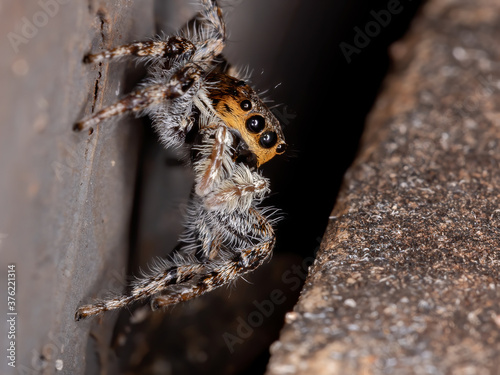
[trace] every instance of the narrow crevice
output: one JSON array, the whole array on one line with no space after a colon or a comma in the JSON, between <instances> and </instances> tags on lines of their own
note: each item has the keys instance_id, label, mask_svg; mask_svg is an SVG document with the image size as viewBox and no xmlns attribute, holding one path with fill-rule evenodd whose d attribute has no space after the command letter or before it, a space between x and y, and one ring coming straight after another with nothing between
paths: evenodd
<instances>
[{"instance_id":1,"label":"narrow crevice","mask_svg":"<svg viewBox=\"0 0 500 375\"><path fill-rule=\"evenodd\" d=\"M102 74L100 70L99 70L97 79L95 80L94 87L94 91L92 101L91 109L91 113L94 113L95 108L98 97L99 91L99 87L100 79L102 78ZM100 69L102 65L102 63L99 63L99 69Z\"/></svg>"},{"instance_id":2,"label":"narrow crevice","mask_svg":"<svg viewBox=\"0 0 500 375\"><path fill-rule=\"evenodd\" d=\"M100 88L100 81L102 77L102 69L103 63L99 61L98 66L98 75L95 81L94 85L94 89L91 108L91 113L94 113L99 94ZM106 12L102 8L97 11L97 16L99 20L99 26L101 42L104 46L106 38L106 35L105 31L107 27ZM88 7L91 7L90 3Z\"/></svg>"},{"instance_id":3,"label":"narrow crevice","mask_svg":"<svg viewBox=\"0 0 500 375\"><path fill-rule=\"evenodd\" d=\"M106 38L105 30L107 27L108 22L106 18L106 12L101 8L97 11L97 15L100 21L100 30L101 38L103 43L105 42Z\"/></svg>"}]
</instances>

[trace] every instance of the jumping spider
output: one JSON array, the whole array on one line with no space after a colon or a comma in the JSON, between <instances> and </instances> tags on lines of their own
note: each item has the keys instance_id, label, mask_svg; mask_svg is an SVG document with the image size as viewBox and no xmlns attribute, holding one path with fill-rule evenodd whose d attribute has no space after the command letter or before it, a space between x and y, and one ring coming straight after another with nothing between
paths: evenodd
<instances>
[{"instance_id":1,"label":"jumping spider","mask_svg":"<svg viewBox=\"0 0 500 375\"><path fill-rule=\"evenodd\" d=\"M195 175L194 187L188 206L184 231L171 259L157 261L151 273L136 280L127 294L81 306L76 310L75 319L78 320L107 311L124 307L135 301L150 298L153 310L193 298L229 283L260 266L270 256L275 243L275 235L270 216L272 209L258 207L269 191L269 180L261 175L258 168L277 154L282 154L286 147L280 124L256 93L221 55L227 37L221 10L215 0L201 0L201 12L177 35L125 45L86 56L84 62L91 63L128 56L147 59L149 76L137 89L114 104L75 124L75 131L90 130L111 117L127 113L150 116L162 142L168 147L179 147L185 150Z\"/></svg>"}]
</instances>

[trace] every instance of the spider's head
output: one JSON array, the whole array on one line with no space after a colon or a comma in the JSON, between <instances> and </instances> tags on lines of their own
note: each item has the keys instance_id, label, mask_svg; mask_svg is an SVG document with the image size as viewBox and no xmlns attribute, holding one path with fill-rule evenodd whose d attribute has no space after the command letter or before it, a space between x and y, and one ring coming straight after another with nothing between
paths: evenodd
<instances>
[{"instance_id":1,"label":"spider's head","mask_svg":"<svg viewBox=\"0 0 500 375\"><path fill-rule=\"evenodd\" d=\"M280 123L258 96L254 90L243 81L234 78L224 74L217 73L213 73L209 75L208 79L212 84L208 86L208 96L211 101L217 116L230 128L236 130L247 145L249 150L256 156L258 167L273 158L275 155L284 153L286 145Z\"/></svg>"}]
</instances>

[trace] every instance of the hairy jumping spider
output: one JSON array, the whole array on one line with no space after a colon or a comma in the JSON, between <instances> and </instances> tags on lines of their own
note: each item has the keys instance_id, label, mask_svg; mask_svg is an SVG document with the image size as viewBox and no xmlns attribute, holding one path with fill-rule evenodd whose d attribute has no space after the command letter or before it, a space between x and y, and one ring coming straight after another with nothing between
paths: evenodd
<instances>
[{"instance_id":1,"label":"hairy jumping spider","mask_svg":"<svg viewBox=\"0 0 500 375\"><path fill-rule=\"evenodd\" d=\"M84 62L91 63L128 56L147 59L149 76L138 88L114 104L75 124L75 131L89 130L112 117L127 113L150 116L162 142L167 147L179 147L185 149L195 174L194 188L188 206L184 230L176 250L169 260L157 260L150 275L146 274L132 283L130 293L79 307L75 315L76 320L126 306L134 301L151 298L151 307L155 309L188 300L226 284L255 269L270 257L275 241L271 208L260 208L259 204L269 192L269 181L261 175L258 168L277 154L282 154L286 147L281 127L278 121L247 82L221 55L227 37L221 10L215 0L201 0L201 12L177 35L124 45L86 56Z\"/></svg>"}]
</instances>

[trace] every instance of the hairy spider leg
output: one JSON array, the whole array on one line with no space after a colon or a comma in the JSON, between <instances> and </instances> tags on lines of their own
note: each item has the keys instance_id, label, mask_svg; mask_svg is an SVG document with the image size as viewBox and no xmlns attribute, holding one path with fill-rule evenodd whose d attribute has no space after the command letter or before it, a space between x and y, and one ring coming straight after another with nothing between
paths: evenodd
<instances>
[{"instance_id":1,"label":"hairy spider leg","mask_svg":"<svg viewBox=\"0 0 500 375\"><path fill-rule=\"evenodd\" d=\"M196 194L200 196L204 196L213 189L214 185L223 178L223 173L224 169L227 169L227 165L224 165L227 153L227 145L231 140L229 132L224 125L215 130L213 144L210 146L211 150L210 156L204 160L206 161L197 164L201 164L201 168L195 168L198 169L202 169L198 175L201 176L196 179L195 190Z\"/></svg>"},{"instance_id":2,"label":"hairy spider leg","mask_svg":"<svg viewBox=\"0 0 500 375\"><path fill-rule=\"evenodd\" d=\"M127 56L166 59L170 61L209 61L220 54L225 44L226 32L221 10L215 0L202 0L203 7L200 20L202 25L209 24L211 27L197 33L194 43L182 36L174 36L168 37L164 40L157 40L142 42L137 42L120 46L94 54L87 54L84 59L85 63L99 62L109 59ZM75 124L73 128L76 132L95 126L104 120L117 115L131 112L138 113L167 99L174 99L184 94L201 76L200 67L191 62L186 64L180 71L174 74L168 83L162 85L154 84L137 91L131 93L116 103L103 109L89 118Z\"/></svg>"},{"instance_id":3,"label":"hairy spider leg","mask_svg":"<svg viewBox=\"0 0 500 375\"><path fill-rule=\"evenodd\" d=\"M93 54L89 54L84 57L84 62L89 63L100 62L105 60L128 56L160 58L172 59L178 57L189 59L195 51L195 45L190 41L182 37L176 36L172 36L164 40L157 40L141 42L136 42L120 46Z\"/></svg>"},{"instance_id":4,"label":"hairy spider leg","mask_svg":"<svg viewBox=\"0 0 500 375\"><path fill-rule=\"evenodd\" d=\"M165 260L165 268L162 272L158 272L146 278L139 279L135 282L130 294L99 301L92 304L83 305L78 308L75 314L75 320L78 321L82 319L108 311L125 307L131 303L150 297L162 291L170 285L185 282L198 272L198 268L203 267L201 264L196 264L174 265L168 266Z\"/></svg>"},{"instance_id":5,"label":"hairy spider leg","mask_svg":"<svg viewBox=\"0 0 500 375\"><path fill-rule=\"evenodd\" d=\"M154 297L151 302L151 306L153 310L186 301L216 289L232 282L262 265L271 256L275 241L274 231L271 225L263 215L255 209L249 210L250 215L254 216L255 221L260 222L258 234L254 232L253 239L259 238L259 242L256 244L243 249L237 249L231 250L231 255L225 255L221 261L206 262L203 268L205 272L198 275L193 275L192 282L188 283L177 290L172 291L167 289L158 296Z\"/></svg>"},{"instance_id":6,"label":"hairy spider leg","mask_svg":"<svg viewBox=\"0 0 500 375\"><path fill-rule=\"evenodd\" d=\"M226 34L225 24L222 17L222 12L216 1L210 0L202 0L203 10L202 8L200 21L202 26L209 24L211 28L207 28L200 32L196 41L196 45L187 38L182 36L172 36L162 39L140 42L134 42L116 47L93 54L87 54L84 58L84 63L93 63L128 56L151 58L189 60L196 53L195 60L204 60L208 58L212 58L220 54L225 46Z\"/></svg>"},{"instance_id":7,"label":"hairy spider leg","mask_svg":"<svg viewBox=\"0 0 500 375\"><path fill-rule=\"evenodd\" d=\"M230 254L226 254L221 260L216 261L208 260L204 262L184 264L165 261L156 266L164 268L158 270L153 274L137 280L129 295L125 295L82 306L78 308L75 314L75 320L79 320L108 311L125 307L133 302L147 298L153 297L151 304L152 310L192 299L234 281L245 274L254 270L264 263L272 253L275 241L274 230L268 220L257 209L253 208L248 211L253 223L251 232L253 241L258 240L257 244L241 249L230 250ZM242 240L248 242L248 233L235 233L235 229L228 224L220 222L218 228L223 228ZM215 249L218 253L221 249Z\"/></svg>"},{"instance_id":8,"label":"hairy spider leg","mask_svg":"<svg viewBox=\"0 0 500 375\"><path fill-rule=\"evenodd\" d=\"M193 64L187 64L184 68L175 73L167 84L153 84L131 93L127 95L119 101L101 110L90 117L74 124L73 130L77 131L81 131L97 125L105 120L115 116L127 113L140 113L149 108L163 103L167 100L171 100L179 97L185 94L201 77L201 73L198 67Z\"/></svg>"},{"instance_id":9,"label":"hairy spider leg","mask_svg":"<svg viewBox=\"0 0 500 375\"><path fill-rule=\"evenodd\" d=\"M216 0L201 0L201 3L204 7L202 11L203 16L206 21L211 24L214 29L218 35L218 39L225 40L226 36L226 31L225 24L223 20L222 11L218 5Z\"/></svg>"},{"instance_id":10,"label":"hairy spider leg","mask_svg":"<svg viewBox=\"0 0 500 375\"><path fill-rule=\"evenodd\" d=\"M226 29L221 10L216 1L214 0L202 0L201 2L203 6L201 13L202 16L200 20L202 26L209 25L210 27L206 28L200 32L196 39L199 39L196 45L196 56L193 58L203 60L209 58L213 58L219 55L225 47L226 37Z\"/></svg>"}]
</instances>

